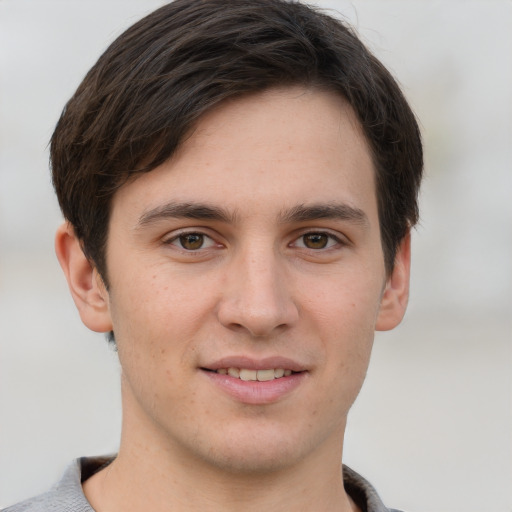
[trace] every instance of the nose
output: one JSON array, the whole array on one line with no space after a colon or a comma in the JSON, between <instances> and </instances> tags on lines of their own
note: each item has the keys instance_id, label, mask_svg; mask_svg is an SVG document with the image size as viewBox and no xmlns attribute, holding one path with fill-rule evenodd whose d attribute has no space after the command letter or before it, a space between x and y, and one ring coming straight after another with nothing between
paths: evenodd
<instances>
[{"instance_id":1,"label":"nose","mask_svg":"<svg viewBox=\"0 0 512 512\"><path fill-rule=\"evenodd\" d=\"M256 249L242 254L234 260L227 271L227 275L218 310L218 316L220 323L231 330L244 331L254 337L267 337L294 325L300 314L292 296L290 276L286 275L285 265L279 261L273 250Z\"/></svg>"}]
</instances>

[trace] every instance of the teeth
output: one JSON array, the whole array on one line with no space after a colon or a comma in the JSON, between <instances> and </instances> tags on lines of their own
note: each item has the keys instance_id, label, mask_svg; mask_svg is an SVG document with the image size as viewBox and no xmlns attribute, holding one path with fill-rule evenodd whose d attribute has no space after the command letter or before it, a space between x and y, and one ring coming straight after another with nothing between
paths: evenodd
<instances>
[{"instance_id":1,"label":"teeth","mask_svg":"<svg viewBox=\"0 0 512 512\"><path fill-rule=\"evenodd\" d=\"M286 370L281 368L256 370L231 367L229 368L222 368L215 371L218 373L224 375L228 375L235 378L239 378L244 381L268 381L291 375L292 371L288 369Z\"/></svg>"},{"instance_id":2,"label":"teeth","mask_svg":"<svg viewBox=\"0 0 512 512\"><path fill-rule=\"evenodd\" d=\"M258 381L267 381L274 380L275 376L275 373L273 369L269 369L267 370L258 370L257 372L257 376L256 376Z\"/></svg>"},{"instance_id":3,"label":"teeth","mask_svg":"<svg viewBox=\"0 0 512 512\"><path fill-rule=\"evenodd\" d=\"M244 369L240 369L240 379L246 381L253 381L257 380L257 371L255 370Z\"/></svg>"},{"instance_id":4,"label":"teeth","mask_svg":"<svg viewBox=\"0 0 512 512\"><path fill-rule=\"evenodd\" d=\"M230 367L227 372L231 377L239 378L240 376L240 372L238 368L234 368Z\"/></svg>"}]
</instances>

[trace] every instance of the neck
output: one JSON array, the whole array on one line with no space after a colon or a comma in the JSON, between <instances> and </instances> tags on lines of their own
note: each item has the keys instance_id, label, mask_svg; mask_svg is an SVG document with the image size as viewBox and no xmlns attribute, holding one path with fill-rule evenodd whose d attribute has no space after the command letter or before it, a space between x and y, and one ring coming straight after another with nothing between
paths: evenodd
<instances>
[{"instance_id":1,"label":"neck","mask_svg":"<svg viewBox=\"0 0 512 512\"><path fill-rule=\"evenodd\" d=\"M206 461L197 459L185 448L170 441L166 435L153 425L140 420L144 416L125 414L120 451L115 461L83 484L84 493L96 512L137 512L145 510L156 512L186 511L217 512L275 510L316 510L324 512L353 512L357 509L344 490L341 465L343 431L333 440L327 440L321 450L316 450L294 464L267 471L242 471L213 465Z\"/></svg>"},{"instance_id":2,"label":"neck","mask_svg":"<svg viewBox=\"0 0 512 512\"><path fill-rule=\"evenodd\" d=\"M342 483L341 468L337 468L335 474L326 474L324 463L316 465L316 469L303 469L282 471L276 474L256 475L241 475L218 471L185 471L182 464L167 463L162 465L147 454L143 459L121 451L114 462L84 483L84 493L96 512L116 511L131 512L149 510L156 512L197 511L205 512L234 511L254 512L262 510L296 510L303 511L316 510L324 512L354 512L359 510L345 492Z\"/></svg>"}]
</instances>

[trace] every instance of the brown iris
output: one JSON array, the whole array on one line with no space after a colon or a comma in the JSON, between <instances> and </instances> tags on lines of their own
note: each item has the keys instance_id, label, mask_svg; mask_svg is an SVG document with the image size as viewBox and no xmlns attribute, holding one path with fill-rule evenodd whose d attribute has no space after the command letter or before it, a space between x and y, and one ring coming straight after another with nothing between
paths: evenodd
<instances>
[{"instance_id":1,"label":"brown iris","mask_svg":"<svg viewBox=\"0 0 512 512\"><path fill-rule=\"evenodd\" d=\"M303 236L303 242L306 247L312 249L322 249L326 247L328 243L329 237L327 234L321 233L311 233Z\"/></svg>"},{"instance_id":2,"label":"brown iris","mask_svg":"<svg viewBox=\"0 0 512 512\"><path fill-rule=\"evenodd\" d=\"M182 247L187 250L195 250L200 249L203 245L204 241L204 237L202 234L194 233L188 233L179 236L179 240Z\"/></svg>"}]
</instances>

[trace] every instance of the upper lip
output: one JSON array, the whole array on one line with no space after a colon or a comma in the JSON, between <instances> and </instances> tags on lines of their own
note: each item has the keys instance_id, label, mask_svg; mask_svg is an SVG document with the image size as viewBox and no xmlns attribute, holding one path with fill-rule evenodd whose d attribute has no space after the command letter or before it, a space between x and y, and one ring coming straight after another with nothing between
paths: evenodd
<instances>
[{"instance_id":1,"label":"upper lip","mask_svg":"<svg viewBox=\"0 0 512 512\"><path fill-rule=\"evenodd\" d=\"M299 362L289 358L280 356L273 356L262 358L257 358L246 356L227 356L213 362L200 366L202 368L214 371L225 368L239 368L255 370L272 369L279 369L290 370L294 372L301 372L307 370L306 366Z\"/></svg>"}]
</instances>

